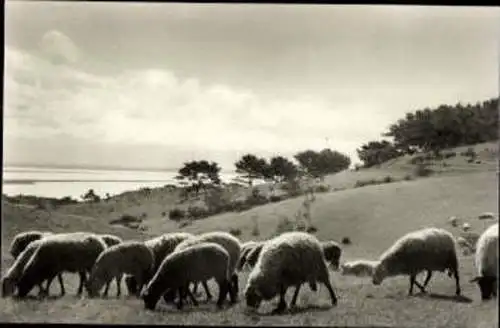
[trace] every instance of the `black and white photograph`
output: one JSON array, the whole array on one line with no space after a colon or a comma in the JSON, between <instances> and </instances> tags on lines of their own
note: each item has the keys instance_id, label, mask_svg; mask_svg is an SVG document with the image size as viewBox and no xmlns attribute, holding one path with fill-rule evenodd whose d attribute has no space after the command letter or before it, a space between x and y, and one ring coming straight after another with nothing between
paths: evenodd
<instances>
[{"instance_id":1,"label":"black and white photograph","mask_svg":"<svg viewBox=\"0 0 500 328\"><path fill-rule=\"evenodd\" d=\"M500 7L430 5L183 2L29 1L9 0L4 3L3 131L0 286L0 323L17 323L232 326L330 326L335 327L498 328L498 282Z\"/></svg>"}]
</instances>

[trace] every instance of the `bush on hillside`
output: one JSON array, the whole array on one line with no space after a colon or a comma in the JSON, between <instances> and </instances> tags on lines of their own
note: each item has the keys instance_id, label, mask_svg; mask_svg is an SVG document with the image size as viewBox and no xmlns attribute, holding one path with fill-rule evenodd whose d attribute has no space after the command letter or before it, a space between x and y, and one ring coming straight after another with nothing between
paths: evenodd
<instances>
[{"instance_id":1,"label":"bush on hillside","mask_svg":"<svg viewBox=\"0 0 500 328\"><path fill-rule=\"evenodd\" d=\"M468 147L467 150L461 153L461 156L466 157L470 157L468 158L475 159L477 157L477 153L475 151L473 147Z\"/></svg>"},{"instance_id":2,"label":"bush on hillside","mask_svg":"<svg viewBox=\"0 0 500 328\"><path fill-rule=\"evenodd\" d=\"M378 184L379 182L375 179L370 179L368 180L357 180L355 184L355 187L362 187L364 186Z\"/></svg>"},{"instance_id":3,"label":"bush on hillside","mask_svg":"<svg viewBox=\"0 0 500 328\"><path fill-rule=\"evenodd\" d=\"M237 228L231 228L229 231L230 234L236 237L242 236L241 235L242 233L241 229Z\"/></svg>"},{"instance_id":4,"label":"bush on hillside","mask_svg":"<svg viewBox=\"0 0 500 328\"><path fill-rule=\"evenodd\" d=\"M323 184L321 185L314 186L313 191L319 193L323 193L331 191L331 186Z\"/></svg>"},{"instance_id":5,"label":"bush on hillside","mask_svg":"<svg viewBox=\"0 0 500 328\"><path fill-rule=\"evenodd\" d=\"M405 175L404 180L409 181L413 179L413 178L410 174L406 174L408 175Z\"/></svg>"},{"instance_id":6,"label":"bush on hillside","mask_svg":"<svg viewBox=\"0 0 500 328\"><path fill-rule=\"evenodd\" d=\"M128 225L142 222L142 219L139 218L135 216L128 214L124 214L118 219L110 221L110 224L121 224Z\"/></svg>"},{"instance_id":7,"label":"bush on hillside","mask_svg":"<svg viewBox=\"0 0 500 328\"><path fill-rule=\"evenodd\" d=\"M245 202L250 206L257 206L265 204L269 202L269 200L263 195L260 192L257 188L255 188L252 190L252 194L246 198Z\"/></svg>"},{"instance_id":8,"label":"bush on hillside","mask_svg":"<svg viewBox=\"0 0 500 328\"><path fill-rule=\"evenodd\" d=\"M318 229L314 226L313 225L309 226L306 230L306 232L311 233L309 234L314 234Z\"/></svg>"},{"instance_id":9,"label":"bush on hillside","mask_svg":"<svg viewBox=\"0 0 500 328\"><path fill-rule=\"evenodd\" d=\"M169 219L173 220L174 221L178 221L184 218L186 213L182 210L177 208L174 208L169 211Z\"/></svg>"},{"instance_id":10,"label":"bush on hillside","mask_svg":"<svg viewBox=\"0 0 500 328\"><path fill-rule=\"evenodd\" d=\"M448 159L451 158L456 157L457 153L456 155L456 152L450 151L452 152L446 152L442 155L444 155L444 158Z\"/></svg>"},{"instance_id":11,"label":"bush on hillside","mask_svg":"<svg viewBox=\"0 0 500 328\"><path fill-rule=\"evenodd\" d=\"M415 176L422 177L426 177L431 175L435 172L428 166L430 165L426 164L420 163L422 164L419 164L415 167L414 172Z\"/></svg>"},{"instance_id":12,"label":"bush on hillside","mask_svg":"<svg viewBox=\"0 0 500 328\"><path fill-rule=\"evenodd\" d=\"M395 181L395 179L394 178L390 176L386 176L383 180L384 183L390 183Z\"/></svg>"},{"instance_id":13,"label":"bush on hillside","mask_svg":"<svg viewBox=\"0 0 500 328\"><path fill-rule=\"evenodd\" d=\"M281 195L272 195L269 197L269 201L274 203L275 202L279 202L285 199L285 197Z\"/></svg>"},{"instance_id":14,"label":"bush on hillside","mask_svg":"<svg viewBox=\"0 0 500 328\"><path fill-rule=\"evenodd\" d=\"M275 232L275 235L279 235L285 232L290 232L295 230L295 226L293 222L286 217L282 217L278 222Z\"/></svg>"},{"instance_id":15,"label":"bush on hillside","mask_svg":"<svg viewBox=\"0 0 500 328\"><path fill-rule=\"evenodd\" d=\"M352 243L349 237L343 237L341 241L342 244L346 245L350 245Z\"/></svg>"},{"instance_id":16,"label":"bush on hillside","mask_svg":"<svg viewBox=\"0 0 500 328\"><path fill-rule=\"evenodd\" d=\"M209 216L210 216L210 212L205 208L197 206L189 206L187 210L188 217L189 217L195 220L205 218Z\"/></svg>"}]
</instances>

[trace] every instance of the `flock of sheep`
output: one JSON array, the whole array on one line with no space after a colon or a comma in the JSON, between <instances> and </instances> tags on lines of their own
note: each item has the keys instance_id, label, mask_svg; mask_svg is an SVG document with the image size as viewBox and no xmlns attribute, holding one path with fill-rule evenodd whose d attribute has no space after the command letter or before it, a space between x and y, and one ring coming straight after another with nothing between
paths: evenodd
<instances>
[{"instance_id":1,"label":"flock of sheep","mask_svg":"<svg viewBox=\"0 0 500 328\"><path fill-rule=\"evenodd\" d=\"M282 313L287 307L285 296L288 287L296 287L290 305L295 306L301 285L307 283L312 291L318 291L317 282L326 285L332 305L336 306L338 300L330 281L329 266L345 275L353 274L371 276L373 285L380 285L385 278L400 275L408 275L410 279L409 295L416 285L423 293L434 271L447 272L455 281L457 296L461 293L456 245L457 241L451 233L443 229L426 228L403 235L375 261L360 260L339 264L342 250L339 244L333 241L320 241L313 235L303 232L287 232L266 241L250 241L242 244L235 236L225 232L212 232L196 235L180 232L168 233L146 241L124 241L115 236L83 232L56 234L46 232L30 231L18 234L12 242L10 251L16 261L1 279L3 297L14 295L20 298L26 297L34 287L38 286L40 298L48 295L52 281L57 277L62 295L66 294L62 276L64 272L79 273L80 279L77 295L82 295L84 288L89 297L107 296L110 285L114 280L117 286L117 296L121 295L121 282L124 278L129 293L143 299L145 308L153 311L161 297L168 304L175 304L182 310L184 300L197 305L196 295L199 283L204 287L208 301L213 297L206 282L214 278L219 290L217 305L221 309L227 299L231 305L237 302L239 287L238 274L247 267L250 271L244 290L244 295L247 307L256 310L263 301L269 301L279 295L279 303L272 313ZM485 230L478 240L475 249L475 265L478 275L470 282L477 282L483 301L497 295L498 243L498 222ZM416 280L417 274L424 271L428 273L423 285Z\"/></svg>"}]
</instances>

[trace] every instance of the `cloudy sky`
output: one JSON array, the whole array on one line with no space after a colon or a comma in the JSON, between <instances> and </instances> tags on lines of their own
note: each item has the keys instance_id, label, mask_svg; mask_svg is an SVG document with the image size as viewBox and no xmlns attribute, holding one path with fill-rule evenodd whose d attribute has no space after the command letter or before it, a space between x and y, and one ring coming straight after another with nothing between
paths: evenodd
<instances>
[{"instance_id":1,"label":"cloudy sky","mask_svg":"<svg viewBox=\"0 0 500 328\"><path fill-rule=\"evenodd\" d=\"M206 158L217 161L226 169L231 169L235 160L248 151L267 157L276 154L290 156L299 150L329 147L350 154L356 162L356 150L362 143L378 138L390 123L403 116L405 112L446 103L481 101L498 95L499 71L500 10L496 8L450 8L438 7L217 4L10 2L6 3L5 34L4 163L121 165L127 167L177 167L185 160Z\"/></svg>"}]
</instances>

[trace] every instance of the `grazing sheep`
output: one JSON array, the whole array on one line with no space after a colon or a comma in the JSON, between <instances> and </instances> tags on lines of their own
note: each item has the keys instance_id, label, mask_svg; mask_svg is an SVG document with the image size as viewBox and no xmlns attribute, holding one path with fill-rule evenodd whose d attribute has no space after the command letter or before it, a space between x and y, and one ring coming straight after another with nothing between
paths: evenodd
<instances>
[{"instance_id":1,"label":"grazing sheep","mask_svg":"<svg viewBox=\"0 0 500 328\"><path fill-rule=\"evenodd\" d=\"M291 302L291 306L295 306L296 301L301 285L306 282L312 283L318 281L326 286L330 294L332 304L337 305L337 298L329 280L329 274L324 254L320 243L317 238L310 234L302 232L296 231L292 232L286 232L266 242L256 263L249 276L246 287L244 292L247 306L257 309L263 300L270 300L279 294L281 299L278 306L272 313L279 313L285 310L287 306L284 298L288 287L295 285L296 289Z\"/></svg>"},{"instance_id":2,"label":"grazing sheep","mask_svg":"<svg viewBox=\"0 0 500 328\"><path fill-rule=\"evenodd\" d=\"M21 276L26 265L34 253L41 243L41 239L32 242L18 255L15 262L9 269L6 274L2 278L2 296L5 297L12 295ZM45 290L40 282L39 287L39 297L48 292L46 289ZM57 275L61 286L65 286L63 284L61 275Z\"/></svg>"},{"instance_id":3,"label":"grazing sheep","mask_svg":"<svg viewBox=\"0 0 500 328\"><path fill-rule=\"evenodd\" d=\"M11 244L10 249L11 254L15 259L26 249L28 245L35 241L39 240L45 237L55 235L51 232L33 230L20 233L15 236ZM60 286L61 291L61 295L65 295L64 286L62 275L58 275L58 279ZM44 289L42 285L40 285L40 295L49 293L48 286ZM5 282L14 282L10 278ZM27 263L23 262L23 267ZM30 251L32 255L33 251Z\"/></svg>"},{"instance_id":4,"label":"grazing sheep","mask_svg":"<svg viewBox=\"0 0 500 328\"><path fill-rule=\"evenodd\" d=\"M453 227L457 227L458 225L458 218L456 216L452 216L448 219L448 223Z\"/></svg>"},{"instance_id":5,"label":"grazing sheep","mask_svg":"<svg viewBox=\"0 0 500 328\"><path fill-rule=\"evenodd\" d=\"M100 253L104 251L107 247L102 238L94 234L80 232L76 233L61 234L44 238L40 240L40 244L26 265L18 282L18 295L24 298L35 285L39 285L43 281L48 279L47 290L50 288L50 284L54 277L63 272L77 272L80 276L80 284L78 290L77 295L81 295L86 278L86 273L90 271Z\"/></svg>"},{"instance_id":6,"label":"grazing sheep","mask_svg":"<svg viewBox=\"0 0 500 328\"><path fill-rule=\"evenodd\" d=\"M178 244L189 238L193 238L195 236L193 234L182 232L176 232L172 233L169 233L144 241L144 244L151 249L154 255L155 260L155 264L154 271L156 271L164 258L172 253ZM135 277L131 275L125 275L125 281L129 294L137 294L141 291L138 288L137 281Z\"/></svg>"},{"instance_id":7,"label":"grazing sheep","mask_svg":"<svg viewBox=\"0 0 500 328\"><path fill-rule=\"evenodd\" d=\"M238 277L235 271L241 254L241 245L238 239L229 233L215 231L217 232L212 232L201 234L193 238L187 239L178 245L175 250L176 252L199 243L208 242L213 242L223 247L228 253L230 257L230 261L229 266L231 274L231 290L237 292L239 289ZM212 297L207 284L206 281L199 281L203 286L207 296L207 300L210 300ZM165 301L170 302L174 296L171 292L170 294L166 294ZM198 283L196 282L192 293L196 294Z\"/></svg>"},{"instance_id":8,"label":"grazing sheep","mask_svg":"<svg viewBox=\"0 0 500 328\"><path fill-rule=\"evenodd\" d=\"M215 243L207 242L202 242L172 253L164 259L154 276L141 293L141 297L144 301L145 308L150 310L154 309L160 297L170 290L178 291L179 295L178 309L182 309L183 305L183 296L185 292L190 293L188 287L190 283L201 281L206 281L214 277L219 287L219 297L217 303L218 308L222 307L223 302L228 292L230 293L232 303L236 302L234 292L230 291L230 281L232 273L230 265L230 255L223 247ZM194 304L197 304L196 299L190 294Z\"/></svg>"},{"instance_id":9,"label":"grazing sheep","mask_svg":"<svg viewBox=\"0 0 500 328\"><path fill-rule=\"evenodd\" d=\"M480 234L476 232L472 231L468 231L466 232L462 232L460 233L460 237L461 237L467 241L471 247L472 250L475 250L475 247L480 236ZM457 241L458 243L458 238Z\"/></svg>"},{"instance_id":10,"label":"grazing sheep","mask_svg":"<svg viewBox=\"0 0 500 328\"><path fill-rule=\"evenodd\" d=\"M18 255L25 250L26 247L32 242L53 234L51 232L31 231L27 231L18 234L15 236L10 246L10 252L14 259L17 259Z\"/></svg>"},{"instance_id":11,"label":"grazing sheep","mask_svg":"<svg viewBox=\"0 0 500 328\"><path fill-rule=\"evenodd\" d=\"M454 236L444 229L432 228L426 228L420 230L414 231L407 234L398 239L393 245L380 256L379 262L375 267L372 278L373 285L380 285L386 277L401 275L410 275L410 282L409 295L413 295L413 286L417 285L423 293L430 279L433 271L443 271L448 270L448 275L453 274L456 282L456 295L461 295L461 290L459 281L458 262ZM416 281L416 277L420 271L427 271L427 276L423 285Z\"/></svg>"},{"instance_id":12,"label":"grazing sheep","mask_svg":"<svg viewBox=\"0 0 500 328\"><path fill-rule=\"evenodd\" d=\"M372 276L375 267L378 263L378 261L359 259L354 261L344 262L340 267L340 273L345 276L349 275L361 277L366 276Z\"/></svg>"},{"instance_id":13,"label":"grazing sheep","mask_svg":"<svg viewBox=\"0 0 500 328\"><path fill-rule=\"evenodd\" d=\"M138 282L138 291L151 278L154 273L155 261L153 252L143 242L127 241L110 247L100 254L93 267L86 284L86 288L90 297L96 297L104 284L109 285L114 278L116 280L117 290L117 297L121 295L121 281L124 273L132 274ZM108 287L104 292L105 297L108 293Z\"/></svg>"},{"instance_id":14,"label":"grazing sheep","mask_svg":"<svg viewBox=\"0 0 500 328\"><path fill-rule=\"evenodd\" d=\"M477 276L470 281L478 284L481 294L482 301L490 299L492 295L497 297L498 281L498 264L499 260L498 255L498 223L492 225L482 233L476 245L475 261L475 265L477 272Z\"/></svg>"},{"instance_id":15,"label":"grazing sheep","mask_svg":"<svg viewBox=\"0 0 500 328\"><path fill-rule=\"evenodd\" d=\"M479 213L478 219L481 220L494 220L496 219L496 215L494 213L490 212L485 212L480 214Z\"/></svg>"},{"instance_id":16,"label":"grazing sheep","mask_svg":"<svg viewBox=\"0 0 500 328\"><path fill-rule=\"evenodd\" d=\"M464 224L463 222L462 229L464 232L465 232L470 230L471 228L470 224L466 222Z\"/></svg>"}]
</instances>

